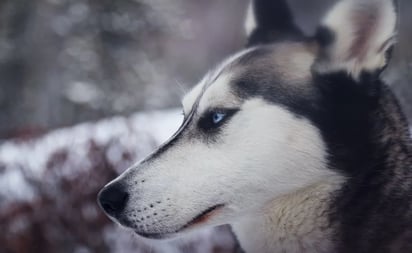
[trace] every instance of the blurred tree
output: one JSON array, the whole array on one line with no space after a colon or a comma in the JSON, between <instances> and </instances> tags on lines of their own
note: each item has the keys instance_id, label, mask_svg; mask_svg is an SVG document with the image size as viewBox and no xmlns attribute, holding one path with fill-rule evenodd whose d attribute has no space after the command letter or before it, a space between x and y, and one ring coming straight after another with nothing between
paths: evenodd
<instances>
[{"instance_id":1,"label":"blurred tree","mask_svg":"<svg viewBox=\"0 0 412 253\"><path fill-rule=\"evenodd\" d=\"M139 110L177 106L182 92L180 86L185 89L193 85L210 66L242 44L242 26L232 20L242 20L243 5L234 0L224 2L215 0L205 3L177 0L166 2L158 0L120 0L116 1L48 0L24 1L5 0L0 5L0 104L0 120L8 123L0 125L0 138L19 136L87 120L92 120L115 114L126 114Z\"/></svg>"}]
</instances>

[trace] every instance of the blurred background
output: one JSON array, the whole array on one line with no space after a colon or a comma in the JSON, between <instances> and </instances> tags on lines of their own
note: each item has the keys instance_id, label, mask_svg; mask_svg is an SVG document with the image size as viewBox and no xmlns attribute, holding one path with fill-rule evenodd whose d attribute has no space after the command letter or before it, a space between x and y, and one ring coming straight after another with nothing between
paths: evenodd
<instances>
[{"instance_id":1,"label":"blurred background","mask_svg":"<svg viewBox=\"0 0 412 253\"><path fill-rule=\"evenodd\" d=\"M100 188L134 162L142 158L174 132L181 120L179 107L181 98L202 76L206 71L228 55L242 48L246 41L243 25L248 0L211 0L207 1L179 0L0 0L0 229L0 253L53 252L69 253L110 252L236 252L235 241L228 227L206 230L183 240L165 243L156 243L143 241L109 221L98 208L95 199ZM408 117L412 118L412 1L400 0L401 27L395 57L385 74L385 78L399 98ZM336 1L330 0L289 0L297 21L307 34L312 34L320 17Z\"/></svg>"}]
</instances>

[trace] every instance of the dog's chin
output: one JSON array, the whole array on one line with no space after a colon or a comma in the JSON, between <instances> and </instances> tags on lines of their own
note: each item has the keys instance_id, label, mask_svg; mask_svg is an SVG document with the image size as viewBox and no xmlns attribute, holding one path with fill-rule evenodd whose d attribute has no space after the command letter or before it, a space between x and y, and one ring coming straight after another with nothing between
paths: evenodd
<instances>
[{"instance_id":1,"label":"dog's chin","mask_svg":"<svg viewBox=\"0 0 412 253\"><path fill-rule=\"evenodd\" d=\"M188 232L204 225L207 221L224 207L224 204L219 204L209 208L193 218L191 221L184 225L179 229L173 232L158 233L151 233L143 232L135 230L134 232L138 235L144 238L158 240L165 240L177 238L180 235L186 232Z\"/></svg>"}]
</instances>

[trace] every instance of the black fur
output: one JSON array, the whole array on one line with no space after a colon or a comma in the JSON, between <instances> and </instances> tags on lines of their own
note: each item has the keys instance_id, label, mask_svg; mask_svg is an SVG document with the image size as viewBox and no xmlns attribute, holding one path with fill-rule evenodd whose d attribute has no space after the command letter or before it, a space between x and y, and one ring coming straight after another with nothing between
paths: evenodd
<instances>
[{"instance_id":1,"label":"black fur","mask_svg":"<svg viewBox=\"0 0 412 253\"><path fill-rule=\"evenodd\" d=\"M236 63L241 66L245 66L242 74L238 75L232 82L233 89L237 96L243 99L247 99L253 97L260 97L266 100L286 107L298 117L304 116L315 110L314 106L316 106L315 102L316 98L319 94L307 84L294 86L287 83L273 71L274 66L266 63L275 56L272 55L273 47L270 45L263 45L249 52L238 59Z\"/></svg>"},{"instance_id":2,"label":"black fur","mask_svg":"<svg viewBox=\"0 0 412 253\"><path fill-rule=\"evenodd\" d=\"M300 39L304 37L302 31L295 25L292 14L285 0L254 0L254 12L256 19L256 29L251 34L248 41L248 46L253 46L259 44L263 44L272 43L276 41L288 39Z\"/></svg>"},{"instance_id":3,"label":"black fur","mask_svg":"<svg viewBox=\"0 0 412 253\"><path fill-rule=\"evenodd\" d=\"M195 110L198 105L200 97L199 97L195 102L192 109L187 116L186 114L185 117L180 127L170 139L156 150L157 151L150 155L141 162L142 164L145 163L150 162L151 160L156 158L167 152L168 149L172 147L181 139L184 134L186 128L190 125L194 118L195 114Z\"/></svg>"},{"instance_id":4,"label":"black fur","mask_svg":"<svg viewBox=\"0 0 412 253\"><path fill-rule=\"evenodd\" d=\"M328 149L330 169L337 170L348 178L343 188L336 194L331 208L330 217L331 224L335 224L337 228L334 239L336 243L338 252L412 252L412 149L406 119L403 115L396 99L390 90L379 79L377 73L364 73L360 81L356 81L344 72L324 75L314 75L310 85L312 90L306 93L290 88L284 89L277 77L262 73L258 76L246 74L232 84L238 95L244 98L259 97L287 108L297 116L307 118L319 129Z\"/></svg>"},{"instance_id":5,"label":"black fur","mask_svg":"<svg viewBox=\"0 0 412 253\"><path fill-rule=\"evenodd\" d=\"M318 88L320 94L319 109L315 114L309 116L321 131L323 137L328 146L330 156L329 160L331 169L337 169L347 176L348 180L342 189L337 194L332 206L330 217L332 223L338 223L336 238L339 252L412 252L412 219L411 215L412 177L412 152L407 122L393 94L375 75L364 74L360 82L356 82L343 73L335 73L316 77L314 81Z\"/></svg>"},{"instance_id":6,"label":"black fur","mask_svg":"<svg viewBox=\"0 0 412 253\"><path fill-rule=\"evenodd\" d=\"M331 45L335 40L335 34L328 28L324 26L320 26L317 30L315 35L315 39L318 43L320 47L325 48Z\"/></svg>"},{"instance_id":7,"label":"black fur","mask_svg":"<svg viewBox=\"0 0 412 253\"><path fill-rule=\"evenodd\" d=\"M363 73L359 81L356 81L346 73L340 72L319 75L314 72L312 80L308 80L311 89L301 90L285 86L279 78L274 75L272 70L259 67L251 69L233 82L233 88L238 95L244 98L259 97L287 108L297 116L307 118L319 129L328 149L330 169L337 170L348 178L341 190L335 193L330 212L330 223L337 229L334 238L335 250L340 253L355 252L412 252L412 146L407 121L393 93L379 78L384 68L372 73ZM263 1L256 1L256 13L258 17L258 27L251 36L248 44L264 44L280 40L287 41L289 36L295 41L301 34L294 24L293 19L285 1ZM319 46L325 48L336 40L332 31L322 27L317 32L315 38ZM249 56L242 64L256 65L257 57ZM387 57L389 58L392 50L388 50Z\"/></svg>"}]
</instances>

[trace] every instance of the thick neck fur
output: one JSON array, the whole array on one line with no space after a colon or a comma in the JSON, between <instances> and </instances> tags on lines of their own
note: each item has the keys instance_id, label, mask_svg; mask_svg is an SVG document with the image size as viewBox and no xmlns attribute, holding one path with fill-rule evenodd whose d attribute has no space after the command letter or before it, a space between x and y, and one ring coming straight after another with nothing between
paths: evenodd
<instances>
[{"instance_id":1,"label":"thick neck fur","mask_svg":"<svg viewBox=\"0 0 412 253\"><path fill-rule=\"evenodd\" d=\"M332 202L330 217L332 222L338 224L335 239L338 243L337 252L409 252L412 248L412 200L412 147L407 122L392 92L381 82L365 74L360 83L353 82L348 84L348 80L338 76L332 76L329 81L334 85L327 95L330 115L324 119L323 131L325 139L329 146L331 166L345 174L349 178ZM335 86L342 84L342 89Z\"/></svg>"},{"instance_id":2,"label":"thick neck fur","mask_svg":"<svg viewBox=\"0 0 412 253\"><path fill-rule=\"evenodd\" d=\"M233 230L237 237L243 250L247 253L271 253L275 252L296 253L329 253L333 247L332 243L333 231L333 227L329 222L327 213L329 208L332 193L336 191L340 184L340 180L338 179L329 182L320 182L293 193L275 199L265 207L261 213L249 217L245 217L232 225Z\"/></svg>"},{"instance_id":3,"label":"thick neck fur","mask_svg":"<svg viewBox=\"0 0 412 253\"><path fill-rule=\"evenodd\" d=\"M322 182L275 200L260 214L246 218L233 225L233 229L246 253L287 252L409 252L412 248L412 150L407 122L393 94L382 82L366 74L360 83L352 80L343 73L320 77L319 104L305 112L307 117L319 128L328 147L330 167L346 178L345 183L332 179L328 182Z\"/></svg>"},{"instance_id":4,"label":"thick neck fur","mask_svg":"<svg viewBox=\"0 0 412 253\"><path fill-rule=\"evenodd\" d=\"M328 147L330 156L330 167L339 170L347 175L358 177L362 174L370 172L375 173L377 167L382 166L383 160L389 159L388 155L393 156L399 156L399 152L389 152L397 146L402 144L407 147L402 151L411 154L410 138L407 121L403 114L397 101L390 89L374 75L364 74L359 82L354 81L343 73L322 76L319 82L320 103L313 113L307 116L318 126Z\"/></svg>"}]
</instances>

